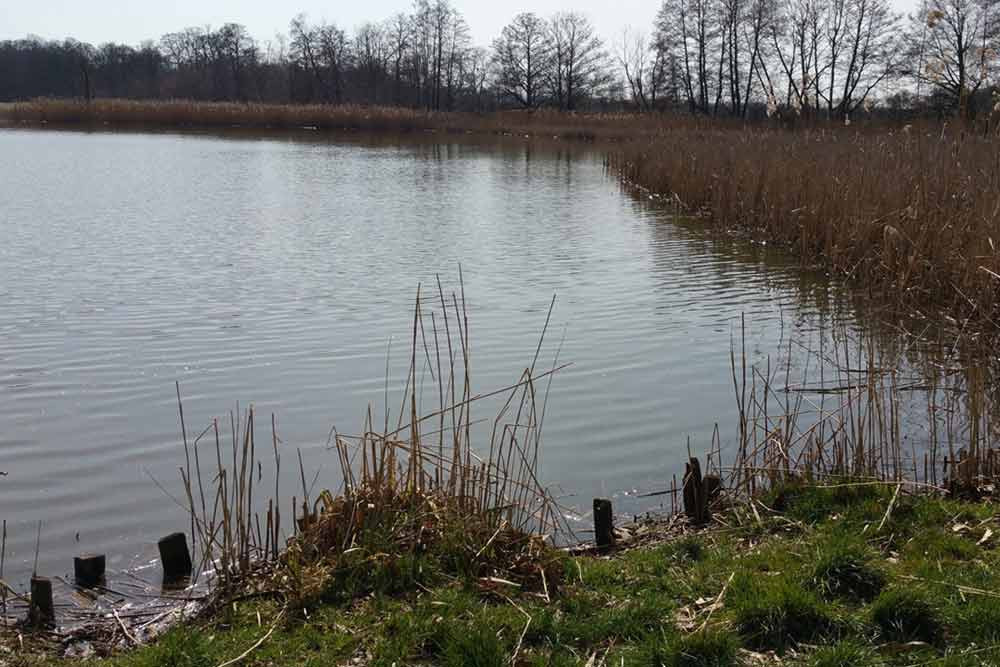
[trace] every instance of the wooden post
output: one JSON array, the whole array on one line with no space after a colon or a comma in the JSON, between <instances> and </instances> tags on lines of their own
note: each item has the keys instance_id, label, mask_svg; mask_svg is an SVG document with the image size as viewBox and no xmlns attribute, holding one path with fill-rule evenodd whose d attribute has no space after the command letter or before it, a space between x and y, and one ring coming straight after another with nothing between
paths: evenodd
<instances>
[{"instance_id":1,"label":"wooden post","mask_svg":"<svg viewBox=\"0 0 1000 667\"><path fill-rule=\"evenodd\" d=\"M702 476L699 459L691 457L686 467L683 489L683 496L685 512L692 522L699 525L706 523L709 519L708 498L705 481Z\"/></svg>"},{"instance_id":2,"label":"wooden post","mask_svg":"<svg viewBox=\"0 0 1000 667\"><path fill-rule=\"evenodd\" d=\"M722 480L720 476L716 475L705 475L703 478L703 484L707 501L710 503L718 497L722 490Z\"/></svg>"},{"instance_id":3,"label":"wooden post","mask_svg":"<svg viewBox=\"0 0 1000 667\"><path fill-rule=\"evenodd\" d=\"M83 554L74 558L74 570L75 580L78 585L85 587L92 587L97 585L105 575L106 561L105 555L101 554Z\"/></svg>"},{"instance_id":4,"label":"wooden post","mask_svg":"<svg viewBox=\"0 0 1000 667\"><path fill-rule=\"evenodd\" d=\"M54 624L55 618L52 584L50 578L33 576L30 582L30 589L29 624L37 626L49 626Z\"/></svg>"},{"instance_id":5,"label":"wooden post","mask_svg":"<svg viewBox=\"0 0 1000 667\"><path fill-rule=\"evenodd\" d=\"M595 541L598 548L603 549L610 547L614 543L613 524L613 514L611 501L607 499L594 499L593 506L595 533Z\"/></svg>"},{"instance_id":6,"label":"wooden post","mask_svg":"<svg viewBox=\"0 0 1000 667\"><path fill-rule=\"evenodd\" d=\"M164 581L171 582L191 575L193 567L191 558L184 533L175 533L165 537L158 542L158 546L163 570Z\"/></svg>"}]
</instances>

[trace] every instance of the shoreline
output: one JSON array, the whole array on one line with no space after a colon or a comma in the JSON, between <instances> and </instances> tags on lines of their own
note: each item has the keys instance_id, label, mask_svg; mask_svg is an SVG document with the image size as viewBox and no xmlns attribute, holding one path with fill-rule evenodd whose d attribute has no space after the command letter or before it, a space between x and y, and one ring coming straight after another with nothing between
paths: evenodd
<instances>
[{"instance_id":1,"label":"shoreline","mask_svg":"<svg viewBox=\"0 0 1000 667\"><path fill-rule=\"evenodd\" d=\"M687 214L702 218L708 227L781 246L805 266L819 267L875 294L897 309L993 340L1000 331L1000 188L1000 168L994 158L1000 147L1000 127L984 135L964 126L923 121L908 125L872 120L848 126L820 122L787 126L780 122L706 118L681 114L579 113L551 111L431 112L381 107L99 100L92 101L38 100L0 106L0 120L29 127L88 127L144 129L307 131L439 136L473 135L587 143L604 152L607 165L626 185L635 186Z\"/></svg>"},{"instance_id":2,"label":"shoreline","mask_svg":"<svg viewBox=\"0 0 1000 667\"><path fill-rule=\"evenodd\" d=\"M949 424L921 479L906 459L894 405L901 389L872 358L864 369L840 369L844 387L822 418L824 430L794 422L806 409L740 362L733 347L732 380L740 412L738 451L711 526L695 528L677 514L658 522L621 527L622 550L584 554L559 551L541 537L559 529L566 518L536 476L539 415L531 385L559 369L524 377L507 389L519 416L496 441L477 444L490 457L480 463L461 434L469 402L468 377L439 377L440 410L419 418L414 394L409 432L375 433L367 422L359 439L337 437L333 444L345 483L345 494L310 499L303 472L302 504L293 499L290 519L278 509L285 495L254 475L254 410L232 418L232 469L218 451L204 477L197 457L183 469L193 543L202 546L201 563L218 562L219 606L200 622L169 630L156 645L135 649L122 621L105 625L113 667L252 665L344 664L539 665L601 664L746 666L774 662L815 667L907 665L942 660L962 666L1000 655L1000 523L985 487L995 481L987 385L969 378L964 416L975 428L970 451L949 451L963 442L963 424ZM781 198L781 187L801 180L745 180L769 162L742 147L785 146L785 159L801 150L787 133L682 129L648 143L607 143L624 161L608 160L625 181L675 186L680 205L704 213L709 224L724 228L718 211L736 211L727 226L801 248L800 259L853 260L852 249L888 268L925 261L916 254L888 255L940 220L897 210L891 224L880 217L851 220L859 209L899 194L870 186L860 201L836 201L826 228L783 228L783 211L798 199ZM803 132L838 157L878 147L913 149L890 155L935 158L964 143L953 140ZM26 659L28 667L79 664L52 657L62 646L40 634L0 639L0 661ZM421 443L419 423L457 414L457 425L441 448ZM469 332L464 292L451 309L440 294L445 324ZM257 452L274 451L274 480L280 476L279 439L272 423ZM939 308L941 295L919 290L898 302ZM461 336L437 358L467 360L469 340ZM928 411L951 411L963 400L930 396ZM989 193L963 202L970 226ZM834 244L815 248L806 242L818 231L834 234ZM732 184L704 178L721 164L728 166ZM827 163L814 155L802 178L811 177ZM418 291L412 331L425 327ZM27 656L14 641L39 641L37 652ZM877 162L851 174L865 176L889 163ZM927 183L920 160L907 174ZM851 182L833 180L837 193L851 193ZM689 141L669 155L661 149L673 141ZM872 290L895 286L898 277L870 285ZM826 182L800 196L829 193ZM919 248L934 252L940 245L925 239ZM758 224L763 211L772 213L771 226ZM893 274L856 272L855 280ZM768 194L755 199L746 195L756 187ZM701 192L708 204L686 194ZM938 194L955 191L950 181ZM943 255L955 263L966 255ZM743 142L722 150L736 136Z\"/></svg>"},{"instance_id":3,"label":"shoreline","mask_svg":"<svg viewBox=\"0 0 1000 667\"><path fill-rule=\"evenodd\" d=\"M295 602L272 588L272 576L264 573L227 604L166 631L154 644L135 647L123 636L116 646L82 655L105 655L108 667L213 666L243 656L243 664L255 666L424 664L452 666L467 665L605 665L746 667L778 663L806 667L883 667L930 663L972 667L1000 657L999 616L1000 558L994 533L1000 526L992 501L972 502L898 491L892 484L841 482L809 487L795 483L780 485L751 505L717 506L711 525L699 528L680 516L651 519L621 527L612 550L560 554L545 584L438 571L403 579L366 597L335 593ZM29 636L17 663L0 650L0 664L21 667L56 667L85 664L82 658L55 658L51 640ZM375 570L396 571L398 559L392 557L372 563Z\"/></svg>"}]
</instances>

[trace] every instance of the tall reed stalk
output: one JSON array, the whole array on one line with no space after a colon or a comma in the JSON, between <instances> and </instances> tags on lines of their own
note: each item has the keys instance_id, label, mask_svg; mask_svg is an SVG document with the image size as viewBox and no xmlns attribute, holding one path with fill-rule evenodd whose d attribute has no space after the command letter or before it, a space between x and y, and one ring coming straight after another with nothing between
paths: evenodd
<instances>
[{"instance_id":1,"label":"tall reed stalk","mask_svg":"<svg viewBox=\"0 0 1000 667\"><path fill-rule=\"evenodd\" d=\"M470 530L476 525L483 540L505 533L539 537L566 529L565 522L538 475L542 425L547 388L539 391L538 381L549 378L566 366L557 366L536 373L539 352L513 385L479 394L472 388L470 324L463 291L446 297L439 280L435 300L440 310L427 319L425 300L418 288L413 317L409 368L397 424L390 428L387 411L381 430L377 428L370 408L365 415L361 435L352 437L331 430L329 446L337 457L342 486L339 495L325 490L312 500L300 452L301 496L292 497L290 533L285 530L280 509L285 500L279 485L283 446L272 415L270 453L274 476L273 494L263 483L263 454L256 446L256 416L253 406L230 414L231 452L224 453L217 419L188 444L182 402L179 406L187 462L181 473L195 541L200 547L202 569L212 573L217 584L227 589L257 569L278 562L290 540L308 543L311 558L333 558L365 539L366 531L404 531L401 516L417 517L422 526L431 518ZM504 400L492 421L492 437L478 449L473 441L473 408L487 399ZM436 381L437 406L429 412L420 412L420 388L424 370ZM214 468L207 484L200 453L204 447L215 448Z\"/></svg>"},{"instance_id":2,"label":"tall reed stalk","mask_svg":"<svg viewBox=\"0 0 1000 667\"><path fill-rule=\"evenodd\" d=\"M983 368L966 364L956 370L931 365L923 378L906 377L899 358L882 352L877 345L840 333L831 345L807 351L801 378L792 377L791 340L784 367L748 366L745 347L738 356L735 343L731 357L732 378L738 413L738 436L731 463L726 469L729 487L738 495L751 498L789 481L806 482L835 478L897 484L956 493L976 493L980 487L997 482L1000 461ZM909 397L920 393L925 396L926 428L923 437L902 408ZM817 368L824 368L817 383L814 377Z\"/></svg>"}]
</instances>

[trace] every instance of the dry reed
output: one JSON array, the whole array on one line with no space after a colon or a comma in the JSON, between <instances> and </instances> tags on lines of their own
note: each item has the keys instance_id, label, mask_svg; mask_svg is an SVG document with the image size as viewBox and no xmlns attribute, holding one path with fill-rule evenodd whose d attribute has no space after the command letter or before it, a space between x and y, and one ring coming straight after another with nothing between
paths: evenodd
<instances>
[{"instance_id":1,"label":"dry reed","mask_svg":"<svg viewBox=\"0 0 1000 667\"><path fill-rule=\"evenodd\" d=\"M547 109L482 113L464 112L436 112L394 107L350 105L295 105L219 102L101 99L90 102L64 99L37 99L0 106L0 119L15 123L34 124L172 128L176 127L207 128L304 129L385 132L431 132L529 136L561 139L622 141L653 137L671 129L737 125L734 121L711 120L690 115L642 114L623 112L563 112Z\"/></svg>"},{"instance_id":2,"label":"dry reed","mask_svg":"<svg viewBox=\"0 0 1000 667\"><path fill-rule=\"evenodd\" d=\"M807 265L825 268L902 307L939 321L944 317L996 332L1000 308L1000 140L958 130L924 130L870 133L846 130L786 132L759 130L675 131L647 145L629 144L614 152L608 161L627 183L675 201L683 211L699 214L716 226L788 248Z\"/></svg>"},{"instance_id":3,"label":"dry reed","mask_svg":"<svg viewBox=\"0 0 1000 667\"><path fill-rule=\"evenodd\" d=\"M745 348L731 355L732 381L738 409L738 435L731 463L723 468L728 475L727 487L738 496L750 499L784 484L836 480L866 483L904 485L916 490L948 492L955 495L974 495L1000 478L1000 461L983 368L975 364L949 368L942 363L932 364L916 376L905 375L899 357L841 331L830 344L808 352L801 378L792 377L791 340L786 365L772 368L769 361L765 368L747 365ZM915 394L924 395L925 420L919 429L907 421L910 414L901 407ZM722 457L721 447L715 441L711 457L718 465Z\"/></svg>"},{"instance_id":4,"label":"dry reed","mask_svg":"<svg viewBox=\"0 0 1000 667\"><path fill-rule=\"evenodd\" d=\"M218 419L188 444L182 404L180 410L187 463L181 471L194 536L200 546L201 568L210 573L219 589L228 590L262 569L281 567L282 579L296 597L309 597L349 560L357 567L359 551L369 560L429 548L447 536L461 535L459 549L472 569L498 569L515 578L545 577L542 555L551 552L547 537L566 528L560 512L537 476L545 391L539 391L537 383L559 371L558 367L536 373L537 357L513 385L488 394L474 394L470 376L470 332L464 294L447 297L438 282L439 313L432 312L429 325L419 289L414 312L409 371L398 423L391 428L388 417L377 428L370 408L360 437L347 437L332 430L329 445L337 456L342 484L339 495L327 490L312 498L300 454L301 496L293 497L287 530L280 509L285 499L279 486L282 445L272 416L270 452L274 471L273 495L263 488L263 453L256 448L256 417L253 407L230 415L229 445L223 448ZM480 452L472 444L472 408L487 398L506 397L493 422L492 438ZM421 365L426 363L437 384L438 406L428 414L419 413ZM206 485L200 450L214 448L214 471ZM376 535L381 548L368 549Z\"/></svg>"}]
</instances>

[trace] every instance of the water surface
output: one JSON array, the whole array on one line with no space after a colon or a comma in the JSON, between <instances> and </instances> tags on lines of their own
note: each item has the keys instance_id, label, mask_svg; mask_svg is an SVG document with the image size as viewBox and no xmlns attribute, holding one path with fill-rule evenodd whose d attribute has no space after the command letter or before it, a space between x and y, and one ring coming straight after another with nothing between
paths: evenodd
<instances>
[{"instance_id":1,"label":"water surface","mask_svg":"<svg viewBox=\"0 0 1000 667\"><path fill-rule=\"evenodd\" d=\"M553 294L558 297L542 359L549 364L557 349L573 366L556 377L546 416L542 475L565 491L567 502L585 507L595 494L615 495L662 486L681 466L689 443L705 449L717 422L728 438L735 409L728 352L742 313L747 315L747 350L755 360L778 354L790 331L808 334L832 319L852 319L836 287L749 245L714 239L695 223L676 218L661 206L626 192L605 172L601 154L573 145L533 145L515 140L337 139L310 134L273 136L97 133L0 129L0 471L0 516L9 521L8 577L22 583L33 558L36 524L42 522L40 572L65 574L78 551L107 552L112 569L132 568L153 558L156 538L186 526L185 515L150 479L179 495L178 465L183 462L174 383L180 381L190 430L196 430L240 402L277 415L284 448L301 448L308 468L334 472L335 458L323 448L331 425L356 433L367 405L382 402L389 352L391 386L398 389L406 371L413 299L417 285L432 286L439 273L448 291L456 290L461 263L470 313L475 387L483 391L509 384L531 360Z\"/></svg>"}]
</instances>

